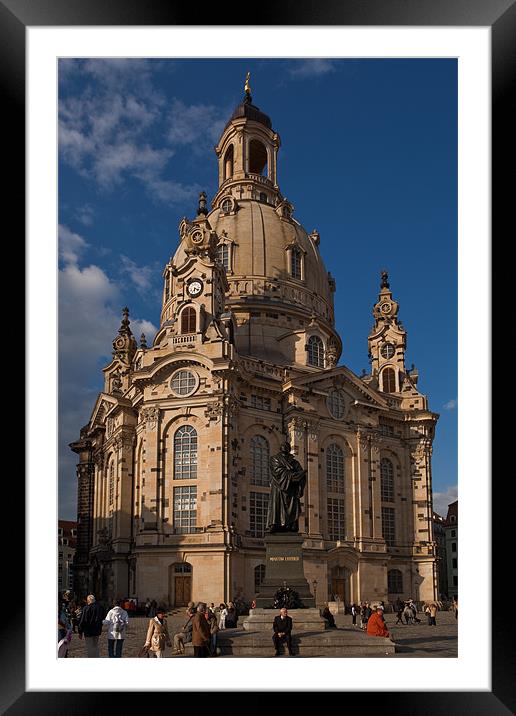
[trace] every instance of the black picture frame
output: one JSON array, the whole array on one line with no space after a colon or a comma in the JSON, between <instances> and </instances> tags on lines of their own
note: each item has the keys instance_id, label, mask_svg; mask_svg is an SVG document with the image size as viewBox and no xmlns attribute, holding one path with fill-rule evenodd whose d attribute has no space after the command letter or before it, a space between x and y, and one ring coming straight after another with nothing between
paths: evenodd
<instances>
[{"instance_id":1,"label":"black picture frame","mask_svg":"<svg viewBox=\"0 0 516 716\"><path fill-rule=\"evenodd\" d=\"M516 58L516 0L350 0L316 3L309 0L282 3L266 1L260 3L259 18L255 8L230 3L225 5L223 14L216 6L203 6L201 11L187 4L145 0L0 0L0 85L2 89L4 136L16 150L16 159L9 166L9 185L3 196L21 227L25 209L25 31L28 26L185 25L264 25L425 26L491 27L492 36L492 104L493 236L502 241L502 230L515 224L509 215L514 204L514 182L506 179L515 173L508 171L514 130L514 116L508 109L514 91ZM366 695L377 700L379 708L412 714L489 714L493 716L513 713L516 705L513 670L514 639L505 610L514 608L504 600L512 596L507 591L507 565L510 558L509 519L500 509L504 491L495 489L499 476L493 485L493 509L501 518L493 520L492 545L504 545L508 549L492 549L493 592L505 608L499 609L495 600L490 605L478 604L478 620L492 616L492 692L371 692ZM30 713L46 714L71 713L76 714L103 713L119 702L120 693L76 692L25 692L25 637L23 628L26 606L23 596L24 568L22 561L16 558L9 572L8 585L17 585L14 596L6 582L3 618L0 622L2 665L0 680L0 712L13 716ZM17 555L21 552L24 539L21 524L16 524ZM16 500L20 504L23 497L23 483L18 480ZM490 525L481 524L479 528L479 540L485 535ZM33 607L38 602L36 593L26 600ZM135 702L140 694L132 693L130 698ZM474 593L460 598L476 599ZM146 701L146 708L153 709L153 703ZM433 686L429 668L428 685ZM374 669L370 685L374 688ZM479 573L478 579L490 578ZM16 245L25 246L21 238ZM349 705L349 692L344 698Z\"/></svg>"}]
</instances>

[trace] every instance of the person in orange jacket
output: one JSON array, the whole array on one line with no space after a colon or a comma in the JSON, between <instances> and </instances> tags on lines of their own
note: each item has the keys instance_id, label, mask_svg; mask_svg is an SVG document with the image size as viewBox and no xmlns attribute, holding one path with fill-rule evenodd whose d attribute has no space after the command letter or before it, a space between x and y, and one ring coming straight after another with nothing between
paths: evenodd
<instances>
[{"instance_id":1,"label":"person in orange jacket","mask_svg":"<svg viewBox=\"0 0 516 716\"><path fill-rule=\"evenodd\" d=\"M372 636L376 636L390 638L389 630L387 630L383 616L383 612L384 610L382 605L378 605L375 612L373 612L369 619L367 623L367 634Z\"/></svg>"}]
</instances>

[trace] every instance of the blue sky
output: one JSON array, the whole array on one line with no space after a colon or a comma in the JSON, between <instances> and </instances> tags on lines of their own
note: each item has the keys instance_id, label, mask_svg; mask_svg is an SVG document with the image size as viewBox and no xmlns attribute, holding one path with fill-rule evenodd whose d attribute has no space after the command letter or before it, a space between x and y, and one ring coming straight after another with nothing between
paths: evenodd
<instances>
[{"instance_id":1,"label":"blue sky","mask_svg":"<svg viewBox=\"0 0 516 716\"><path fill-rule=\"evenodd\" d=\"M109 362L113 339L120 324L122 306L129 305L134 335L145 331L149 344L159 323L163 267L176 249L180 218L195 215L198 192L205 189L210 199L217 189L217 162L213 148L234 107L242 100L245 75L250 70L253 102L269 115L282 141L278 164L279 187L295 208L295 217L310 231L317 228L321 237L320 249L327 268L336 277L335 314L343 345L342 362L358 374L368 366L367 340L383 267L389 271L391 289L400 306L400 318L408 333L407 364L419 368L419 388L428 395L430 408L440 414L433 453L434 508L446 515L446 505L457 497L457 67L454 59L291 60L287 59L185 60L60 60L59 75L59 517L74 520L76 513L75 455L67 448L88 420L102 382L101 368Z\"/></svg>"}]
</instances>

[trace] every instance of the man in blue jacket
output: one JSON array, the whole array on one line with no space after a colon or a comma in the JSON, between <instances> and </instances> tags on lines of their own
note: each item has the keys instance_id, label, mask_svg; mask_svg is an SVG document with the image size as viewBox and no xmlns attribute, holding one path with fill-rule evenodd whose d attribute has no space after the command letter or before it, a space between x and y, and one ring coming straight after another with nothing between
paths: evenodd
<instances>
[{"instance_id":1,"label":"man in blue jacket","mask_svg":"<svg viewBox=\"0 0 516 716\"><path fill-rule=\"evenodd\" d=\"M99 658L99 637L102 632L102 628L105 612L101 605L96 602L95 596L91 594L87 596L87 605L83 608L78 627L79 640L84 637L87 657L92 658Z\"/></svg>"}]
</instances>

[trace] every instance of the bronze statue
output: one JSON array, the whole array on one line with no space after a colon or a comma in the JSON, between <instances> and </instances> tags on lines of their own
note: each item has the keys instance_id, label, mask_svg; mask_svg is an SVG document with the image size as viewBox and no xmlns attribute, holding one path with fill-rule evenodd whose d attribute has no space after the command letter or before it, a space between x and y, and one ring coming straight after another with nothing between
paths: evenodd
<instances>
[{"instance_id":1,"label":"bronze statue","mask_svg":"<svg viewBox=\"0 0 516 716\"><path fill-rule=\"evenodd\" d=\"M286 441L280 448L280 452L270 458L271 489L269 497L267 517L266 531L270 533L285 532L299 532L298 521L301 509L301 498L303 494L306 482L306 472L291 453L291 445Z\"/></svg>"}]
</instances>

